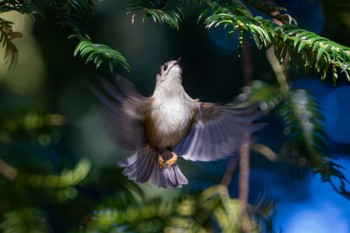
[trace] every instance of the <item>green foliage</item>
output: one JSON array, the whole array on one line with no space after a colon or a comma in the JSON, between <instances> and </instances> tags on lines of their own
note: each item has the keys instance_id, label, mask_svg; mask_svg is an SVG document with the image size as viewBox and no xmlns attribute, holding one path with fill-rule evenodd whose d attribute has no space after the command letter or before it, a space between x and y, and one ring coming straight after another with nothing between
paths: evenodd
<instances>
[{"instance_id":1,"label":"green foliage","mask_svg":"<svg viewBox=\"0 0 350 233\"><path fill-rule=\"evenodd\" d=\"M25 14L44 16L45 12L42 8L47 6L55 8L57 12L57 23L63 27L72 30L72 35L68 38L78 38L80 42L77 46L75 51L75 55L80 55L83 57L88 54L86 62L93 61L98 69L102 63L107 62L111 72L113 72L118 64L120 64L127 70L131 69L123 55L119 52L105 45L92 43L87 31L87 26L91 16L94 5L93 0L72 0L58 1L54 0L24 1L13 0L9 1L0 1L0 13L7 12L13 10ZM18 58L18 50L12 41L14 39L22 36L21 32L13 32L11 27L12 23L0 18L0 42L5 49L5 62L9 64L9 69L13 70Z\"/></svg>"},{"instance_id":2,"label":"green foliage","mask_svg":"<svg viewBox=\"0 0 350 233\"><path fill-rule=\"evenodd\" d=\"M36 175L14 168L0 160L2 174L0 176L0 195L8 198L0 200L1 204L0 211L4 217L1 221L0 228L3 232L14 232L18 233L25 232L50 232L50 223L45 208L47 203L52 206L56 205L62 206L71 201L76 199L79 194L79 190L75 187L84 180L90 171L90 165L89 161L83 159L78 163L74 169L64 171L58 175ZM13 176L5 176L4 171L9 168L16 169ZM70 204L71 211L75 209L76 205ZM56 206L56 212L59 208Z\"/></svg>"},{"instance_id":3,"label":"green foliage","mask_svg":"<svg viewBox=\"0 0 350 233\"><path fill-rule=\"evenodd\" d=\"M86 223L84 227L84 232L90 233L105 232L134 232L143 233L150 232L154 233L159 232L213 232L215 228L217 231L230 233L231 232L242 232L242 220L240 214L240 204L239 200L228 196L227 187L218 185L209 188L197 194L186 194L179 197L172 201L165 202L157 198L146 200L142 199L136 203L132 203L124 208L107 206L107 208L101 208L95 211L92 220ZM265 224L270 216L274 205L271 201L269 205L263 205L265 196L253 206L250 206L251 215L250 219L252 227L252 232L265 232L266 227L258 225L258 220ZM264 213L259 216L255 213Z\"/></svg>"},{"instance_id":4,"label":"green foliage","mask_svg":"<svg viewBox=\"0 0 350 233\"><path fill-rule=\"evenodd\" d=\"M77 46L74 53L75 56L79 54L82 57L86 57L86 63L91 61L96 65L96 69L100 67L102 63L107 62L109 68L112 73L118 63L122 65L126 70L130 70L130 66L125 59L122 54L117 51L116 51L105 45L101 44L93 44L91 41L87 40L82 40Z\"/></svg>"},{"instance_id":5,"label":"green foliage","mask_svg":"<svg viewBox=\"0 0 350 233\"><path fill-rule=\"evenodd\" d=\"M3 109L0 113L0 120L1 124L0 129L0 144L8 144L12 143L14 139L20 135L25 135L33 141L36 141L43 145L46 145L56 141L59 139L60 135L58 128L62 126L66 123L66 119L64 116L57 114L50 114L42 110L30 110L12 111L7 109L5 110Z\"/></svg>"},{"instance_id":6,"label":"green foliage","mask_svg":"<svg viewBox=\"0 0 350 233\"><path fill-rule=\"evenodd\" d=\"M316 173L320 174L323 181L331 183L334 189L345 197L350 199L350 192L345 189L345 185L348 181L342 172L338 169L342 168L330 160L335 158L327 153L327 147L323 141L328 137L322 124L323 116L320 107L314 98L304 90L291 90L279 110L282 118L285 124L285 129L284 131L288 138L287 142L287 148L284 152L290 157L295 158L302 165L306 163L310 167L314 169Z\"/></svg>"},{"instance_id":7,"label":"green foliage","mask_svg":"<svg viewBox=\"0 0 350 233\"><path fill-rule=\"evenodd\" d=\"M87 180L87 174L90 173L90 162L84 159L78 162L75 168L69 170L65 169L59 174L34 174L38 172L29 172L17 166L16 162L10 165L0 159L1 174L0 175L0 205L0 212L3 217L0 221L0 226L1 232L14 232L18 233L25 232L51 232L52 226L50 220L50 216L56 215L60 212L60 216L54 217L60 219L67 218L64 222L67 224L76 218L76 214L80 212L89 211L81 204L81 200L85 204L86 197L84 197L79 189L83 180ZM5 171L7 171L12 168L14 171L12 176L6 175ZM81 220L74 220L78 222Z\"/></svg>"},{"instance_id":8,"label":"green foliage","mask_svg":"<svg viewBox=\"0 0 350 233\"><path fill-rule=\"evenodd\" d=\"M273 39L272 45L275 48L276 54L282 64L286 58L293 61L294 61L294 67L299 68L300 64L307 70L312 69L321 75L321 79L325 79L330 74L335 84L340 73L344 73L347 78L350 82L349 74L350 70L349 64L350 60L350 48L341 45L326 38L320 36L312 32L302 29L290 24L285 24L280 26L268 20L263 20L262 24L269 33ZM288 53L289 59L287 56Z\"/></svg>"},{"instance_id":9,"label":"green foliage","mask_svg":"<svg viewBox=\"0 0 350 233\"><path fill-rule=\"evenodd\" d=\"M92 0L70 0L65 2L58 7L58 13L57 17L59 21L58 22L61 26L70 28L74 33L68 38L78 38L80 41L76 47L74 55L79 55L82 57L86 57L86 62L92 61L95 65L97 69L100 67L102 63L107 62L109 68L111 72L115 71L117 64L121 64L126 70L130 70L130 66L127 61L121 53L105 45L101 44L93 44L88 34L86 28L90 18L94 4Z\"/></svg>"},{"instance_id":10,"label":"green foliage","mask_svg":"<svg viewBox=\"0 0 350 233\"><path fill-rule=\"evenodd\" d=\"M337 159L329 154L327 147L324 142L328 137L323 125L323 117L321 109L319 105L312 95L303 89L285 91L273 85L260 81L256 81L247 89L245 94L249 96L250 100L254 102L259 100L261 107L268 110L275 109L278 115L284 121L284 134L288 136L280 155L282 159L294 159L300 166L307 165L312 168L315 172L320 174L322 181L329 182L336 191L348 199L350 198L350 193L345 187L348 181L341 171L342 167L331 160Z\"/></svg>"},{"instance_id":11,"label":"green foliage","mask_svg":"<svg viewBox=\"0 0 350 233\"><path fill-rule=\"evenodd\" d=\"M349 63L350 48L341 45L328 39L286 22L283 17L275 17L285 23L280 25L274 20L254 17L247 7L240 1L203 1L207 6L200 16L207 28L216 27L221 25L226 28L230 27L229 36L237 30L240 30L240 46L242 46L245 33L250 33L258 48L272 48L280 64L284 63L286 59L298 69L301 63L306 70L313 70L321 75L322 80L330 73L335 84L338 78L339 73L344 73L348 79L350 70ZM336 191L349 199L349 193L345 188L346 179L340 170L338 165L331 161L332 157L327 154L327 148L323 141L326 134L321 123L322 115L316 102L302 91L290 91L280 67L276 74L280 88L256 82L252 84L252 100L258 101L263 108L270 109L281 104L278 108L282 114L281 116L286 125L286 130L290 137L290 142L297 158L304 161L317 172L321 174L322 180L330 182ZM248 3L260 5L259 9L268 14L281 10L277 7L269 9L267 5L261 5L259 1L250 1ZM341 184L337 187L332 178L336 178Z\"/></svg>"},{"instance_id":12,"label":"green foliage","mask_svg":"<svg viewBox=\"0 0 350 233\"><path fill-rule=\"evenodd\" d=\"M266 46L272 42L268 34L262 27L259 22L259 18L255 18L246 6L240 1L220 1L219 3L215 2L207 1L207 8L203 11L199 17L199 20L203 20L207 28L216 27L221 25L226 28L226 27L230 27L229 35L233 34L237 30L241 31L240 41L239 45L242 46L244 38L244 34L247 32L250 32L256 44L260 48Z\"/></svg>"},{"instance_id":13,"label":"green foliage","mask_svg":"<svg viewBox=\"0 0 350 233\"><path fill-rule=\"evenodd\" d=\"M16 11L23 14L29 14L34 15L34 14L38 15L42 15L45 13L40 9L40 4L46 3L47 4L53 3L55 1L35 0L29 0L25 1L19 0L13 0L9 1L3 0L0 3L0 13L2 13L12 11Z\"/></svg>"},{"instance_id":14,"label":"green foliage","mask_svg":"<svg viewBox=\"0 0 350 233\"><path fill-rule=\"evenodd\" d=\"M241 98L248 99L253 103L259 103L261 109L264 110L270 111L274 109L278 106L279 106L283 99L283 94L278 86L272 85L262 81L258 80L251 82L251 84L247 87L245 87L243 95L245 95Z\"/></svg>"},{"instance_id":15,"label":"green foliage","mask_svg":"<svg viewBox=\"0 0 350 233\"><path fill-rule=\"evenodd\" d=\"M164 23L175 29L179 30L180 23L182 22L185 16L184 10L181 1L177 0L162 0L158 1L146 0L132 0L127 2L126 9L128 14L132 14L133 20L139 12L143 13L143 20L148 17L152 18L154 22Z\"/></svg>"},{"instance_id":16,"label":"green foliage","mask_svg":"<svg viewBox=\"0 0 350 233\"><path fill-rule=\"evenodd\" d=\"M87 30L86 28L90 18L94 5L92 0L68 0L66 1L62 1L60 5L57 6L58 10L57 19L58 17L58 22L62 27L67 27L73 31L74 35L80 38L87 38Z\"/></svg>"},{"instance_id":17,"label":"green foliage","mask_svg":"<svg viewBox=\"0 0 350 233\"><path fill-rule=\"evenodd\" d=\"M254 17L247 7L240 1L204 1L208 5L200 16L207 28L216 27L221 25L224 27L230 27L229 35L234 33L236 30L240 30L240 46L242 46L245 33L250 33L258 48L266 47L264 48L274 47L276 55L282 64L287 57L288 61L292 61L297 69L301 63L306 70L311 69L320 74L322 79L325 79L329 72L332 77L334 82L336 82L340 73L344 73L349 80L349 76L350 68L349 64L350 48L341 45L326 38L320 36L314 33L298 27L289 23L284 23L283 25L279 25L274 21L270 19L265 19L259 16ZM266 12L271 12L280 8L276 8L271 10L265 10L269 8L263 8ZM279 17L279 19L285 21L284 18Z\"/></svg>"},{"instance_id":18,"label":"green foliage","mask_svg":"<svg viewBox=\"0 0 350 233\"><path fill-rule=\"evenodd\" d=\"M350 49L321 36L291 24L292 18L288 15L279 14L287 9L259 0L245 1L250 5L273 18L273 20L253 15L248 8L242 1L236 0L215 1L203 0L198 2L205 7L199 16L199 20L203 21L207 28L221 26L230 28L229 36L238 30L240 34L240 42L238 46L242 46L246 34L250 34L258 48L265 48L274 47L278 58L282 63L286 57L298 68L301 64L307 70L313 70L321 75L322 80L329 74L335 83L342 72L350 81L350 73L349 63ZM18 1L3 1L0 5L0 12L14 10L26 14L44 14L40 7L45 4L57 8L57 17L59 25L69 28L74 33L68 38L78 38L79 42L75 50L75 55L85 56L87 62L93 61L98 69L102 63L107 62L109 69L113 72L119 63L127 70L131 69L126 59L121 53L105 45L92 43L87 31L87 27L94 5L93 0L67 0L65 1L28 1L24 2ZM146 1L132 0L127 2L125 9L134 19L139 12L143 13L143 19L151 18L156 22L167 24L171 27L178 29L185 16L185 10L181 1L176 0ZM3 28L10 28L10 22L5 22L1 31L1 41L6 48L5 58L9 60L10 69L13 68L18 56L18 52L11 39L19 37L21 33L14 33ZM278 20L282 25L275 24Z\"/></svg>"},{"instance_id":19,"label":"green foliage","mask_svg":"<svg viewBox=\"0 0 350 233\"><path fill-rule=\"evenodd\" d=\"M258 1L246 1L253 6L274 19L265 19L260 16L254 16L242 1L235 0L231 1L226 0L224 1L199 1L200 4L205 6L199 17L199 21L203 21L207 28L222 26L226 28L230 28L229 35L233 34L237 29L240 33L240 41L239 46L242 46L245 34L249 33L255 42L258 48L264 48L274 47L277 55L281 63L286 59L286 55L289 54L288 60L293 62L297 69L301 63L306 70L311 69L320 74L323 80L329 73L335 83L338 79L339 73L343 73L349 80L349 61L350 49L326 38L320 36L314 33L298 27L289 23L294 20L288 15L283 15L278 12L286 10L282 7L279 7L266 2ZM182 4L178 1L129 1L126 8L128 13L132 14L133 19L137 13L143 12L143 19L150 17L156 22L164 23L177 29L185 14ZM282 22L282 25L277 25L276 20Z\"/></svg>"},{"instance_id":20,"label":"green foliage","mask_svg":"<svg viewBox=\"0 0 350 233\"><path fill-rule=\"evenodd\" d=\"M79 183L86 178L90 170L91 166L91 165L88 159L83 159L79 161L79 162L73 170L67 170L62 172L62 174L58 175L32 175L26 176L25 181L26 182L32 186L41 187L60 188L69 187L75 185Z\"/></svg>"},{"instance_id":21,"label":"green foliage","mask_svg":"<svg viewBox=\"0 0 350 233\"><path fill-rule=\"evenodd\" d=\"M0 229L1 229L3 233L9 233L13 232L18 233L45 233L49 231L46 220L42 213L39 209L27 207L20 210L13 211L5 215L3 221L0 225Z\"/></svg>"}]
</instances>

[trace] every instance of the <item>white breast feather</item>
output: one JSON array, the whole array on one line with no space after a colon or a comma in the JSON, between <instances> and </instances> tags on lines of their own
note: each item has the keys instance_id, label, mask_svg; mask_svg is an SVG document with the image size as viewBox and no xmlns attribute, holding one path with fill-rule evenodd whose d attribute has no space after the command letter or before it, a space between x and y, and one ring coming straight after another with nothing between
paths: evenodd
<instances>
[{"instance_id":1,"label":"white breast feather","mask_svg":"<svg viewBox=\"0 0 350 233\"><path fill-rule=\"evenodd\" d=\"M183 99L171 98L167 98L160 101L162 102L155 105L155 106L160 112L161 118L156 119L157 124L159 132L164 135L168 135L180 132L186 127L186 122L189 122L189 118L191 117L191 109L184 104Z\"/></svg>"}]
</instances>

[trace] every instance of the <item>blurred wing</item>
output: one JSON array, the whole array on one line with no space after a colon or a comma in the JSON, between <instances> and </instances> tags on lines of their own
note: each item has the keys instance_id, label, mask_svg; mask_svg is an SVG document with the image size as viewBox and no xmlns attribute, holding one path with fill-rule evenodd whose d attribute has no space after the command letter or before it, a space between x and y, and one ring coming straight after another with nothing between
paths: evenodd
<instances>
[{"instance_id":1,"label":"blurred wing","mask_svg":"<svg viewBox=\"0 0 350 233\"><path fill-rule=\"evenodd\" d=\"M257 111L257 106L253 106L244 108L238 108L231 105L219 105L208 103L201 103L197 110L194 122L188 133L182 141L175 147L174 152L188 160L199 161L210 161L220 159L226 156L236 154L244 141L244 135L254 132L263 127L265 124L252 124L251 122L257 119L263 115L261 111Z\"/></svg>"},{"instance_id":2,"label":"blurred wing","mask_svg":"<svg viewBox=\"0 0 350 233\"><path fill-rule=\"evenodd\" d=\"M108 120L108 127L117 140L117 143L126 150L137 150L143 147L145 142L144 137L142 121L143 121L144 110L151 100L143 96L138 92L133 84L120 76L117 77L111 80L111 79L100 77L100 89L92 88L95 95L108 109L105 114Z\"/></svg>"}]
</instances>

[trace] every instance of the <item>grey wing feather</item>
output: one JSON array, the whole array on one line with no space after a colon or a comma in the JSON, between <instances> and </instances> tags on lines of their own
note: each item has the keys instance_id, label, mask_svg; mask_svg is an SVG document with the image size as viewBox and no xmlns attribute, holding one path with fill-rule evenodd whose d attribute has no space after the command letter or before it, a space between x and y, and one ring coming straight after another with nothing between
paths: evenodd
<instances>
[{"instance_id":1,"label":"grey wing feather","mask_svg":"<svg viewBox=\"0 0 350 233\"><path fill-rule=\"evenodd\" d=\"M118 145L127 150L137 150L143 147L145 142L142 122L143 120L143 115L145 107L149 102L149 98L142 96L130 82L119 76L118 76L112 80L100 77L100 89L93 87L94 95L110 110L105 114L108 120L108 127L111 131L111 134L115 136Z\"/></svg>"},{"instance_id":2,"label":"grey wing feather","mask_svg":"<svg viewBox=\"0 0 350 233\"><path fill-rule=\"evenodd\" d=\"M219 105L208 103L201 103L197 108L193 125L186 136L174 149L177 154L188 160L199 161L208 161L217 160L230 155L236 154L244 141L244 135L254 132L263 127L265 124L255 124L251 122L261 117L264 113L256 110L256 106L252 106L243 108L238 108L231 105Z\"/></svg>"},{"instance_id":3,"label":"grey wing feather","mask_svg":"<svg viewBox=\"0 0 350 233\"><path fill-rule=\"evenodd\" d=\"M150 179L155 180L155 176L159 181L160 174L158 166L158 154L148 148L149 147L145 147L138 151L127 159L118 163L118 166L124 167L123 174L129 177L129 179L139 183L145 183ZM156 185L160 185L159 183L155 183Z\"/></svg>"},{"instance_id":4,"label":"grey wing feather","mask_svg":"<svg viewBox=\"0 0 350 233\"><path fill-rule=\"evenodd\" d=\"M169 187L182 187L182 185L184 185L188 184L188 180L187 179L183 174L179 168L177 164L172 165L174 166L168 167L162 170L164 179L164 184L162 187L166 188Z\"/></svg>"},{"instance_id":5,"label":"grey wing feather","mask_svg":"<svg viewBox=\"0 0 350 233\"><path fill-rule=\"evenodd\" d=\"M158 187L166 188L171 187L177 188L188 183L188 181L179 168L177 164L169 167L164 167L163 169L159 169L159 165L158 160L159 154L155 151L148 147L144 147L144 148L138 151L130 157L123 161L118 163L119 167L124 167L123 174L129 178L129 179L139 183L144 183L150 180L152 181L152 183Z\"/></svg>"}]
</instances>

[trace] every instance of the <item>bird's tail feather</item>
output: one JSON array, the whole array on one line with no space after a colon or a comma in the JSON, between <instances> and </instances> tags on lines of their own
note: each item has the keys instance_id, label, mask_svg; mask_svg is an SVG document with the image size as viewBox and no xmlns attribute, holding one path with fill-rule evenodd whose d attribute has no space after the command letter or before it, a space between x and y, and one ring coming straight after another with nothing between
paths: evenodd
<instances>
[{"instance_id":1,"label":"bird's tail feather","mask_svg":"<svg viewBox=\"0 0 350 233\"><path fill-rule=\"evenodd\" d=\"M131 156L127 159L123 161L118 163L118 166L124 167L123 174L132 180L138 183L144 183L151 180L154 185L165 188L170 187L183 187L181 186L188 183L187 178L183 174L177 165L177 163L169 167L159 168L159 154L155 151L148 147L143 148ZM168 159L167 155L163 155L164 162Z\"/></svg>"}]
</instances>

